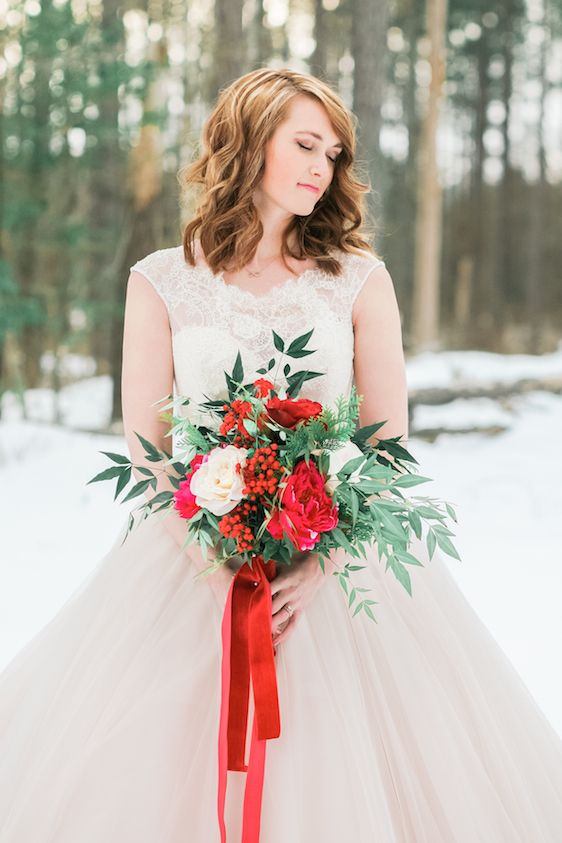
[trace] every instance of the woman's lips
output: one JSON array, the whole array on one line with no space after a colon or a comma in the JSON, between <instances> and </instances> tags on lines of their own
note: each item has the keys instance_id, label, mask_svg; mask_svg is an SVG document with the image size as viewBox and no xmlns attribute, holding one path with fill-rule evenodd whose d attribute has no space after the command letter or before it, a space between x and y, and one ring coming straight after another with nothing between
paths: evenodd
<instances>
[{"instance_id":1,"label":"woman's lips","mask_svg":"<svg viewBox=\"0 0 562 843\"><path fill-rule=\"evenodd\" d=\"M311 191L315 193L318 193L320 189L309 185L299 183L299 187L300 186Z\"/></svg>"}]
</instances>

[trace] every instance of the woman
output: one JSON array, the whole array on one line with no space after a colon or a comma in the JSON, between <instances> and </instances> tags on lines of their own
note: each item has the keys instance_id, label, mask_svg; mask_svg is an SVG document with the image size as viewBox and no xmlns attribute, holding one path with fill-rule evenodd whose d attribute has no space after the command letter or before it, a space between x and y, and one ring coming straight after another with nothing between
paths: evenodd
<instances>
[{"instance_id":1,"label":"woman","mask_svg":"<svg viewBox=\"0 0 562 843\"><path fill-rule=\"evenodd\" d=\"M272 614L281 719L281 737L268 742L261 820L261 843L476 843L555 843L562 827L562 744L500 648L459 591L438 552L429 561L424 543L415 540L411 550L425 565L412 571L413 599L381 565L374 549L354 581L375 593L377 625L361 614L353 618L336 577L322 574L314 553L302 554L272 582ZM223 91L204 129L202 157L185 170L184 183L203 186L195 215L186 225L182 245L149 254L133 267L128 282L124 337L123 398L125 433L134 464L144 461L135 432L169 449L165 425L158 421L153 404L175 388L195 401L226 395L224 377L240 349L247 378L274 354L271 329L289 340L313 327L314 369L326 375L307 381L306 395L328 404L355 385L362 396L360 424L386 419L381 436L407 435L407 399L399 315L391 277L361 235L363 186L352 174L355 139L352 121L340 99L322 81L287 70L259 69L243 76ZM186 524L174 514L146 518L122 543L125 529L85 584L0 675L0 840L4 843L126 843L213 843L218 840L216 747L220 701L220 621L236 564L207 578L194 578L205 562L192 546L182 550ZM240 841L244 772L229 772L226 811L228 841Z\"/></svg>"}]
</instances>

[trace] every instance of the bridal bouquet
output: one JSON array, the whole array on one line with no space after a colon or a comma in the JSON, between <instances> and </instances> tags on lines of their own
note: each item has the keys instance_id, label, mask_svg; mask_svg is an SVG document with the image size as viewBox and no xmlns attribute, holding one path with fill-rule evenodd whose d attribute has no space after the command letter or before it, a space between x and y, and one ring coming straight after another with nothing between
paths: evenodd
<instances>
[{"instance_id":1,"label":"bridal bouquet","mask_svg":"<svg viewBox=\"0 0 562 843\"><path fill-rule=\"evenodd\" d=\"M159 417L171 423L168 435L177 435L180 452L173 456L136 433L144 448L146 461L162 465L153 471L145 465L134 467L127 456L104 452L115 464L87 482L116 479L115 499L130 483L133 467L143 476L122 499L122 504L158 486L157 471L166 471L173 490L159 492L139 507L142 520L152 512L175 509L186 522L186 545L197 540L206 559L209 547L213 549L213 562L199 576L208 575L237 555L251 568L257 558L291 565L295 551L315 551L322 569L332 550L343 548L351 557L365 556L365 544L376 544L387 567L411 596L411 580L406 566L423 564L408 551L412 535L422 539L422 521L428 524L425 539L430 559L437 545L450 556L460 559L450 538L453 534L445 524L447 516L457 521L451 504L426 497L406 497L403 491L430 480L412 470L416 461L395 436L372 444L367 440L386 422L382 421L356 430L361 398L353 385L349 398L338 397L333 408L307 398L296 398L304 382L323 374L307 370L292 372L288 362L283 369L288 389L276 389L276 377L284 355L295 360L315 352L306 346L313 330L294 339L286 349L284 340L273 330L274 346L281 354L273 380L267 377L275 365L275 357L257 372L265 376L246 384L239 352L231 374L225 373L229 401L209 400L197 406L211 419L208 424L196 424L167 410L191 404L190 398L167 395ZM354 615L361 611L376 621L371 607L376 601L358 597L368 590L350 585L350 574L365 567L349 563L335 573L347 596ZM125 539L136 522L130 512Z\"/></svg>"},{"instance_id":2,"label":"bridal bouquet","mask_svg":"<svg viewBox=\"0 0 562 843\"><path fill-rule=\"evenodd\" d=\"M116 479L115 499L128 486L134 468L141 476L121 502L140 496L150 487L157 493L139 507L143 519L152 513L176 510L186 523L186 544L198 541L205 559L211 547L215 558L198 576L208 575L237 555L243 559L229 590L222 622L222 652L219 748L218 817L222 843L227 843L224 816L227 770L247 771L242 841L258 843L266 740L281 735L272 633L272 601L270 585L278 564L292 564L296 552L314 552L324 573L324 564L334 550L343 548L351 558L366 557L365 545L376 542L380 557L386 559L386 566L411 595L411 583L407 566L423 564L408 550L413 536L422 538L422 521L427 523L426 541L430 559L437 545L449 555L459 558L445 523L448 514L456 522L453 507L427 497L407 497L403 491L429 480L414 471L416 462L396 437L368 442L385 421L356 429L361 397L353 387L349 397L340 396L332 408L298 394L304 382L323 374L308 370L292 372L289 361L282 367L288 388L277 388L277 375L284 356L295 360L315 352L306 347L313 330L295 338L286 349L284 340L273 330L274 347L281 355L272 378L268 376L276 364L275 356L257 372L263 376L246 384L239 352L231 374L225 372L228 400L209 400L198 404L198 412L208 416L205 424L174 414L173 408L190 405L190 398L165 396L160 418L170 423L169 435L176 435L179 452L172 456L136 433L148 461L161 467L134 466L126 455L104 452L114 464L88 482ZM363 596L368 589L350 584L350 574L365 567L349 562L335 572L352 608L376 621L371 606L376 602ZM255 703L249 763L245 763L246 734L249 706L250 678ZM166 472L172 489L157 492L159 470ZM136 522L130 512L124 541Z\"/></svg>"}]
</instances>

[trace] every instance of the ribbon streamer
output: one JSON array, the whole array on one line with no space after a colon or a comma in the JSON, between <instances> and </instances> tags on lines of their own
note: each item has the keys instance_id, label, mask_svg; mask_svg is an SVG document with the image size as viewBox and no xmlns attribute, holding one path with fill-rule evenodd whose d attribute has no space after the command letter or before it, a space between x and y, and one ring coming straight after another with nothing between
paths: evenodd
<instances>
[{"instance_id":1,"label":"ribbon streamer","mask_svg":"<svg viewBox=\"0 0 562 843\"><path fill-rule=\"evenodd\" d=\"M222 623L222 653L221 698L218 757L219 763L218 796L218 817L222 843L226 843L226 830L224 814L228 770L247 772L243 811L242 843L259 843L260 826L266 747L266 740L280 736L280 718L272 633L272 599L270 583L276 575L276 564L274 560L264 562L263 555L253 555L251 568L247 562L240 567L233 579L226 602ZM249 763L245 765L245 747L248 721L250 682L253 690L254 708Z\"/></svg>"}]
</instances>

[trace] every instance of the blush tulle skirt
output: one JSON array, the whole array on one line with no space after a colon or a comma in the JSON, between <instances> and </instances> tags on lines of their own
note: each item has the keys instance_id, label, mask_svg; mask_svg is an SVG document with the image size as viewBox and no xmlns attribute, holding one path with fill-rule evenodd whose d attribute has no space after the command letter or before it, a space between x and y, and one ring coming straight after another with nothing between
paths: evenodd
<instances>
[{"instance_id":1,"label":"blush tulle skirt","mask_svg":"<svg viewBox=\"0 0 562 843\"><path fill-rule=\"evenodd\" d=\"M438 550L429 561L424 541L415 540L412 551L425 565L411 569L413 597L385 569L373 547L365 570L353 574L353 583L370 588L378 623L350 610L337 578L329 575L275 656L282 735L267 742L261 825L262 843L559 843L562 839L562 743L503 651L461 593ZM217 798L222 612L207 582L195 579L191 561L178 548L157 515L148 517L123 541L125 525L95 569L49 623L13 659L0 675L0 843L219 843ZM229 772L226 802L227 843L240 843L245 772Z\"/></svg>"}]
</instances>

